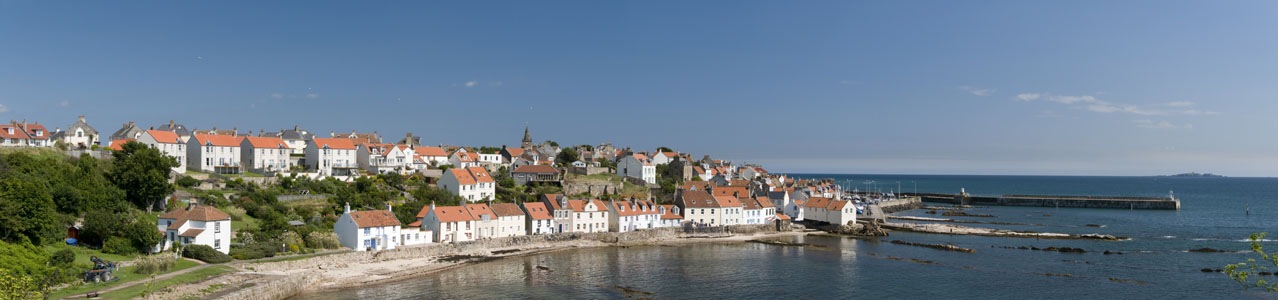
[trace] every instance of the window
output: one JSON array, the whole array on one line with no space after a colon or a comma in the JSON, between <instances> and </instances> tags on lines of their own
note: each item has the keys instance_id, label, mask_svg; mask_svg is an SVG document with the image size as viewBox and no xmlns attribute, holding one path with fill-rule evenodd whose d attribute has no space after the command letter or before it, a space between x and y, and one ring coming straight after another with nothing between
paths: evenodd
<instances>
[{"instance_id":1,"label":"window","mask_svg":"<svg viewBox=\"0 0 1278 300\"><path fill-rule=\"evenodd\" d=\"M370 233L370 228L364 228L364 233L365 235L369 235Z\"/></svg>"},{"instance_id":2,"label":"window","mask_svg":"<svg viewBox=\"0 0 1278 300\"><path fill-rule=\"evenodd\" d=\"M445 230L452 230L451 228L452 223L445 223Z\"/></svg>"},{"instance_id":3,"label":"window","mask_svg":"<svg viewBox=\"0 0 1278 300\"><path fill-rule=\"evenodd\" d=\"M220 239L215 239L215 242L213 248L220 248Z\"/></svg>"},{"instance_id":4,"label":"window","mask_svg":"<svg viewBox=\"0 0 1278 300\"><path fill-rule=\"evenodd\" d=\"M220 227L221 222L214 222L215 228L215 233L219 233L221 232Z\"/></svg>"}]
</instances>

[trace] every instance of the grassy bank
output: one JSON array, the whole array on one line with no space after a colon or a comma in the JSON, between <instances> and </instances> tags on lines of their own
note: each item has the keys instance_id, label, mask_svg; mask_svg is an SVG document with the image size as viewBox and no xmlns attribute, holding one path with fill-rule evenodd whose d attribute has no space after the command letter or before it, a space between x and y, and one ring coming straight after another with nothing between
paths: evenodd
<instances>
[{"instance_id":1,"label":"grassy bank","mask_svg":"<svg viewBox=\"0 0 1278 300\"><path fill-rule=\"evenodd\" d=\"M114 274L119 279L115 281L100 284L86 283L77 283L51 292L49 298L52 299L59 299L71 296L82 295L92 291L102 290L132 282L146 279L151 276L148 274L135 274L136 266L119 267ZM198 263L182 259L176 262L173 267L167 272L156 274L157 276L182 270L200 265ZM79 259L79 254L76 258Z\"/></svg>"},{"instance_id":2,"label":"grassy bank","mask_svg":"<svg viewBox=\"0 0 1278 300\"><path fill-rule=\"evenodd\" d=\"M126 288L102 294L100 299L130 299L143 296L152 292L162 290L168 287L196 282L219 275L232 272L233 268L226 266L212 266L206 268L168 278L147 283L143 283Z\"/></svg>"}]
</instances>

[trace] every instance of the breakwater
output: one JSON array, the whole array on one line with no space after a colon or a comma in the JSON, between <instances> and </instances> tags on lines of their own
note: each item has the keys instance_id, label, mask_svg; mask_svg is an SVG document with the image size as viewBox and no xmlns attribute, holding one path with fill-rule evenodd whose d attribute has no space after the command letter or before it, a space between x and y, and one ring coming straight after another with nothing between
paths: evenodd
<instances>
[{"instance_id":1,"label":"breakwater","mask_svg":"<svg viewBox=\"0 0 1278 300\"><path fill-rule=\"evenodd\" d=\"M1013 195L991 196L975 196L968 194L941 194L930 193L917 195L925 202L942 203L961 205L1029 206L1040 207L1075 208L1126 209L1180 210L1180 200L1172 197L1135 197L1113 196L1072 196L1050 195Z\"/></svg>"}]
</instances>

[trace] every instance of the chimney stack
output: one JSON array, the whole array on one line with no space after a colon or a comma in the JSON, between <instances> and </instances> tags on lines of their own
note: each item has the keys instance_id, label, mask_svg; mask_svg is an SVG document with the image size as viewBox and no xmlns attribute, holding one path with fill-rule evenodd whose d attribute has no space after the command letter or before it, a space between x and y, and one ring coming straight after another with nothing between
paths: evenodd
<instances>
[{"instance_id":1,"label":"chimney stack","mask_svg":"<svg viewBox=\"0 0 1278 300\"><path fill-rule=\"evenodd\" d=\"M170 124L169 122L170 128L171 130L175 130L175 122L174 120L170 120Z\"/></svg>"},{"instance_id":2,"label":"chimney stack","mask_svg":"<svg viewBox=\"0 0 1278 300\"><path fill-rule=\"evenodd\" d=\"M349 202L346 202L344 206L344 213L348 213L347 214L351 212L349 204Z\"/></svg>"},{"instance_id":3,"label":"chimney stack","mask_svg":"<svg viewBox=\"0 0 1278 300\"><path fill-rule=\"evenodd\" d=\"M300 127L297 125L295 125L294 130L296 131L300 131Z\"/></svg>"},{"instance_id":4,"label":"chimney stack","mask_svg":"<svg viewBox=\"0 0 1278 300\"><path fill-rule=\"evenodd\" d=\"M388 203L386 204L386 208L388 212L392 212L393 213L392 209L392 205Z\"/></svg>"},{"instance_id":5,"label":"chimney stack","mask_svg":"<svg viewBox=\"0 0 1278 300\"><path fill-rule=\"evenodd\" d=\"M85 116L81 115L77 117L80 122L85 122L86 119Z\"/></svg>"}]
</instances>

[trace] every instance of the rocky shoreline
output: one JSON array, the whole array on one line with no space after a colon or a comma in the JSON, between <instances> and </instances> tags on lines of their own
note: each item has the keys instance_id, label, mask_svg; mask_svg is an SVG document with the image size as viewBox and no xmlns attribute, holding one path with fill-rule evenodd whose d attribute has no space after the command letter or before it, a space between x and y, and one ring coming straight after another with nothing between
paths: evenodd
<instances>
[{"instance_id":1,"label":"rocky shoreline","mask_svg":"<svg viewBox=\"0 0 1278 300\"><path fill-rule=\"evenodd\" d=\"M970 235L1000 237L1051 239L1105 240L1112 241L1126 240L1129 238L1102 234L1074 234L1008 230L987 228L972 227L949 224L889 223L882 224L883 228L894 230L927 233L961 235Z\"/></svg>"}]
</instances>

